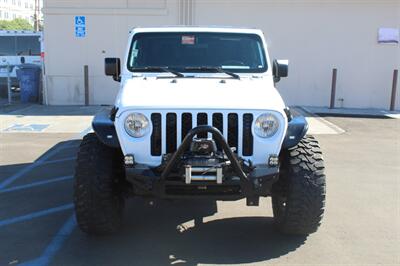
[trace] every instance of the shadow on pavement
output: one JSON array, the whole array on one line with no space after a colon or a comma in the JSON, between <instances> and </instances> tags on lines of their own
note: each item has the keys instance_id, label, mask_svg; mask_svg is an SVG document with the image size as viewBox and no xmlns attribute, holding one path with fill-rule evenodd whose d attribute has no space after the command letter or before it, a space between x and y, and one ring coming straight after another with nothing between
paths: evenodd
<instances>
[{"instance_id":1,"label":"shadow on pavement","mask_svg":"<svg viewBox=\"0 0 400 266\"><path fill-rule=\"evenodd\" d=\"M295 250L305 242L306 237L289 237L279 234L274 228L272 218L268 217L240 217L220 219L202 223L198 221L217 212L217 206L215 201L158 201L155 206L146 205L141 199L134 199L127 205L124 230L115 235L99 237L88 236L77 229L54 263L58 265L64 264L101 265L195 265L199 263L214 264L232 264L262 262L285 255ZM195 225L186 226L182 224L195 219Z\"/></svg>"},{"instance_id":2,"label":"shadow on pavement","mask_svg":"<svg viewBox=\"0 0 400 266\"><path fill-rule=\"evenodd\" d=\"M60 164L52 164L53 161L76 156L76 150L82 140L71 140L59 142L37 158L32 163L10 164L5 164L1 159L8 156L6 148L0 152L0 189L2 182L6 181L7 187L12 187L15 183L19 183L31 176L30 179L35 178L40 179L42 175L35 172L46 174L42 176L48 176L48 178L64 176L63 172L52 173L55 169L60 168ZM64 175L71 175L70 171ZM32 174L37 174L33 178ZM70 161L74 161L72 157ZM63 163L61 162L61 167Z\"/></svg>"},{"instance_id":3,"label":"shadow on pavement","mask_svg":"<svg viewBox=\"0 0 400 266\"><path fill-rule=\"evenodd\" d=\"M126 202L124 228L118 234L98 237L88 236L76 228L71 235L66 236L66 241L57 253L52 261L51 265L189 265L196 265L200 263L213 264L244 264L265 261L285 255L297 249L306 241L306 237L289 237L279 234L274 228L272 218L261 216L267 212L259 207L260 217L232 217L214 216L218 211L216 202L208 200L195 200L177 201L157 200L154 205L150 205L147 199L133 198ZM61 182L48 186L40 187L40 194L44 196L27 202L27 209L41 210L46 208L43 203L44 198L52 207L65 204L65 194L73 195L72 186ZM14 240L18 245L18 257L25 260L33 259L28 254L32 244L45 242L50 244L49 237L53 238L57 230L51 226L49 220L58 218L53 213L45 218L36 218L35 221L44 221L40 228L49 228L49 233L43 234L39 229L31 228L38 239L34 241L27 241L23 238ZM65 169L59 165L65 163L61 162L57 164L40 164L39 169L43 176L38 173L29 177L21 176L21 180L16 180L10 186L29 183L64 175L72 175L73 169ZM37 159L36 162L61 159L73 155L66 153L65 147L78 147L80 140L73 140L58 143ZM11 207L20 199L15 197L22 194L16 194L10 193L3 196L7 202L4 208ZM11 172L19 170L27 165L0 166L0 173ZM240 216L240 207L247 208L244 204L237 209Z\"/></svg>"}]
</instances>

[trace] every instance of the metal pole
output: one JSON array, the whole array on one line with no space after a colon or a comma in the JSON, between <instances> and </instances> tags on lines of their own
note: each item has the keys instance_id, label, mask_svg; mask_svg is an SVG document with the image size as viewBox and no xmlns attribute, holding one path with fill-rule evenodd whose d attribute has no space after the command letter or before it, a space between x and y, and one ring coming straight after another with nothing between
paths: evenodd
<instances>
[{"instance_id":1,"label":"metal pole","mask_svg":"<svg viewBox=\"0 0 400 266\"><path fill-rule=\"evenodd\" d=\"M395 69L393 73L392 91L391 98L390 111L394 111L395 110L396 96L397 89L398 73L398 69Z\"/></svg>"},{"instance_id":2,"label":"metal pole","mask_svg":"<svg viewBox=\"0 0 400 266\"><path fill-rule=\"evenodd\" d=\"M88 106L89 104L89 72L88 65L85 65L84 68L84 81L85 97L85 105Z\"/></svg>"},{"instance_id":3,"label":"metal pole","mask_svg":"<svg viewBox=\"0 0 400 266\"><path fill-rule=\"evenodd\" d=\"M337 78L337 70L335 67L333 70L332 77L332 81L331 94L330 109L336 108L335 107L336 90Z\"/></svg>"},{"instance_id":4,"label":"metal pole","mask_svg":"<svg viewBox=\"0 0 400 266\"><path fill-rule=\"evenodd\" d=\"M39 31L39 11L38 13L39 7L39 0L35 0L35 4L34 17L34 29L35 31Z\"/></svg>"},{"instance_id":5,"label":"metal pole","mask_svg":"<svg viewBox=\"0 0 400 266\"><path fill-rule=\"evenodd\" d=\"M10 66L8 62L7 63L7 81L8 97L8 103L10 104L12 103L11 86L11 77L10 79L11 71L12 71Z\"/></svg>"}]
</instances>

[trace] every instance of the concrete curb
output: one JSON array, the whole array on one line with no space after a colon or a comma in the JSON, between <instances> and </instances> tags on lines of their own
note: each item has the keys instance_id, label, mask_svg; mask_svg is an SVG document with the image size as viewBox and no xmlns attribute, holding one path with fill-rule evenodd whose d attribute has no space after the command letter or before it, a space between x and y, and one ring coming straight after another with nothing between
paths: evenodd
<instances>
[{"instance_id":1,"label":"concrete curb","mask_svg":"<svg viewBox=\"0 0 400 266\"><path fill-rule=\"evenodd\" d=\"M389 111L381 109L368 109L346 108L339 108L331 109L327 107L315 107L303 106L299 107L307 112L315 115L322 114L327 115L348 117L371 118L385 118L400 119L400 111Z\"/></svg>"},{"instance_id":2,"label":"concrete curb","mask_svg":"<svg viewBox=\"0 0 400 266\"><path fill-rule=\"evenodd\" d=\"M297 109L299 113L306 117L311 117L315 119L319 122L322 123L328 127L337 134L342 134L346 132L345 130L339 127L323 118L311 112L305 108L301 106L296 106L295 108Z\"/></svg>"}]
</instances>

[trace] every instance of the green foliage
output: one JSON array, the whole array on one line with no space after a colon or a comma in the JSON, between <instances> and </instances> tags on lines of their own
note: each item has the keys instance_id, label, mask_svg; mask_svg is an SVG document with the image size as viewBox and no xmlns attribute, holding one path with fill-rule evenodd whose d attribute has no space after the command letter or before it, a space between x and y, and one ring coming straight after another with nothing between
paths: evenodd
<instances>
[{"instance_id":1,"label":"green foliage","mask_svg":"<svg viewBox=\"0 0 400 266\"><path fill-rule=\"evenodd\" d=\"M0 30L33 30L33 27L27 20L18 18L10 21L3 20L0 20Z\"/></svg>"}]
</instances>

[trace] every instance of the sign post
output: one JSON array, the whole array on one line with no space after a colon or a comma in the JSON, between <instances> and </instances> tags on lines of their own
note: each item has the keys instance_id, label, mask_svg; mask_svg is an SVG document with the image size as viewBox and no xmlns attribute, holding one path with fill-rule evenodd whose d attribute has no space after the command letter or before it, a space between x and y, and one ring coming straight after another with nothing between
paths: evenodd
<instances>
[{"instance_id":1,"label":"sign post","mask_svg":"<svg viewBox=\"0 0 400 266\"><path fill-rule=\"evenodd\" d=\"M11 73L13 70L11 66L10 66L8 62L7 63L7 67L6 65L7 73L7 82L8 98L8 103L11 104L12 102L12 98L11 81L11 76L10 78Z\"/></svg>"}]
</instances>

